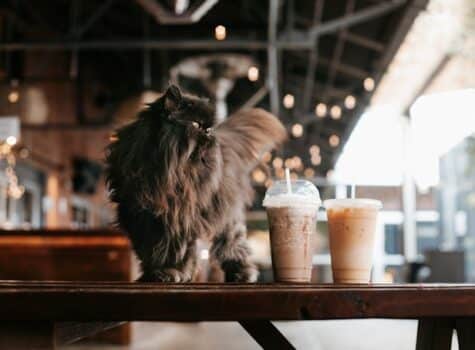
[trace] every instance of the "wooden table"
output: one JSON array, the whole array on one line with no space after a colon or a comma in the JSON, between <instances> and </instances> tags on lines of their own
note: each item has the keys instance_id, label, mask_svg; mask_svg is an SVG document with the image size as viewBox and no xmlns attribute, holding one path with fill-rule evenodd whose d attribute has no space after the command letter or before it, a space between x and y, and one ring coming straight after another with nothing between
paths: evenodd
<instances>
[{"instance_id":1,"label":"wooden table","mask_svg":"<svg viewBox=\"0 0 475 350\"><path fill-rule=\"evenodd\" d=\"M237 321L264 349L293 349L292 344L272 325L271 320L315 320L372 318L419 319L416 349L449 349L453 332L456 328L461 350L475 349L475 285L461 284L370 285L262 284L253 285L223 284L149 284L110 282L34 282L2 281L0 285L0 349L54 349L55 345L69 342L118 324L122 321Z\"/></svg>"}]
</instances>

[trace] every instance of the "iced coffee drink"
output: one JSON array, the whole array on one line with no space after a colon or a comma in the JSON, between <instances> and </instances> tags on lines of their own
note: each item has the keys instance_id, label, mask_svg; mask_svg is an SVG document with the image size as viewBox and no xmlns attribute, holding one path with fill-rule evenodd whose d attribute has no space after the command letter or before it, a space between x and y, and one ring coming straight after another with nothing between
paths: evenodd
<instances>
[{"instance_id":1,"label":"iced coffee drink","mask_svg":"<svg viewBox=\"0 0 475 350\"><path fill-rule=\"evenodd\" d=\"M323 202L327 212L332 271L333 273L333 279L335 283L368 283L370 278L372 263L377 216L381 205L380 201L368 199L333 199Z\"/></svg>"},{"instance_id":2,"label":"iced coffee drink","mask_svg":"<svg viewBox=\"0 0 475 350\"><path fill-rule=\"evenodd\" d=\"M286 181L277 181L267 192L263 204L266 208L269 222L272 262L275 282L310 282L311 277L312 263L311 238L316 231L317 213L321 202L317 188L311 182L300 180L291 182L291 193L288 193Z\"/></svg>"}]
</instances>

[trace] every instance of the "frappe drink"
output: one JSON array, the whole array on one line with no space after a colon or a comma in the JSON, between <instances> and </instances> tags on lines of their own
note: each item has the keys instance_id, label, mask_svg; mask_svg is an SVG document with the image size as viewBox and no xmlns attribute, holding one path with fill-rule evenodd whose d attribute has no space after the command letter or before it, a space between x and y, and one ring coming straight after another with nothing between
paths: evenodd
<instances>
[{"instance_id":1,"label":"frappe drink","mask_svg":"<svg viewBox=\"0 0 475 350\"><path fill-rule=\"evenodd\" d=\"M333 279L335 283L368 283L370 279L374 246L376 223L379 210L382 206L380 201L369 199L333 199L324 201L324 205L327 211L331 260Z\"/></svg>"},{"instance_id":2,"label":"frappe drink","mask_svg":"<svg viewBox=\"0 0 475 350\"><path fill-rule=\"evenodd\" d=\"M275 282L310 282L312 266L311 235L315 235L318 209L321 203L318 190L310 181L298 180L290 182L291 193L286 181L277 181L266 193L263 204L266 208L269 222L272 262Z\"/></svg>"}]
</instances>

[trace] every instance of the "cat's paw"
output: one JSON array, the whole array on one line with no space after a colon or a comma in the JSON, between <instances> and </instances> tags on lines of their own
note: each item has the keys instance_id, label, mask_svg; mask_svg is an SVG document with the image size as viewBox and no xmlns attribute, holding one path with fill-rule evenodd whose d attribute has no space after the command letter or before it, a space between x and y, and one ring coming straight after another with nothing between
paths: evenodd
<instances>
[{"instance_id":1,"label":"cat's paw","mask_svg":"<svg viewBox=\"0 0 475 350\"><path fill-rule=\"evenodd\" d=\"M223 268L225 272L225 278L226 282L251 283L256 282L258 277L258 271L254 264L246 262L245 263L239 262L228 262L230 263L224 264Z\"/></svg>"},{"instance_id":2,"label":"cat's paw","mask_svg":"<svg viewBox=\"0 0 475 350\"><path fill-rule=\"evenodd\" d=\"M176 269L168 268L170 269L166 269L155 271L153 275L154 282L171 283L190 282L191 280L191 276L187 276L189 275L183 273L183 272Z\"/></svg>"}]
</instances>

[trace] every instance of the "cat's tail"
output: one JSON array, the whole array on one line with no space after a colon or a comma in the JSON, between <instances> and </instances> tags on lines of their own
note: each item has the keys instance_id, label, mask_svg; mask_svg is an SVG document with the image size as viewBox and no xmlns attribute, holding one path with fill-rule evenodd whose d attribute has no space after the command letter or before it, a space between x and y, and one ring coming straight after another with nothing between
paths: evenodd
<instances>
[{"instance_id":1,"label":"cat's tail","mask_svg":"<svg viewBox=\"0 0 475 350\"><path fill-rule=\"evenodd\" d=\"M238 111L222 123L216 129L216 136L221 146L225 160L231 161L231 158L237 157L240 163L250 168L254 167L259 161L264 152L270 151L283 142L287 137L287 131L278 118L263 109L255 108Z\"/></svg>"}]
</instances>

